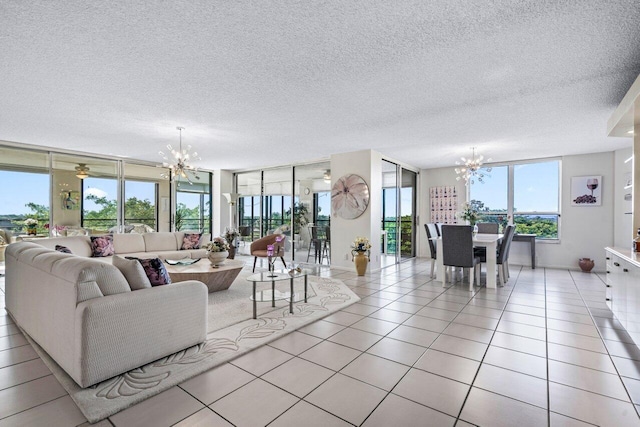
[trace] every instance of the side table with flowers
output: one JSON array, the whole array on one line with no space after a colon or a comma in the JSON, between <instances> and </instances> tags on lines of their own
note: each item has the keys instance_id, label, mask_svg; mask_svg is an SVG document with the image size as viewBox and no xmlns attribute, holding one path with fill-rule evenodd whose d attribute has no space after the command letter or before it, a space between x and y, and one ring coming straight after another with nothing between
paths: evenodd
<instances>
[{"instance_id":1,"label":"side table with flowers","mask_svg":"<svg viewBox=\"0 0 640 427\"><path fill-rule=\"evenodd\" d=\"M370 260L370 251L371 245L369 240L365 237L357 237L351 245L352 251L352 261L354 261L356 269L358 276L364 276L368 263Z\"/></svg>"},{"instance_id":2,"label":"side table with flowers","mask_svg":"<svg viewBox=\"0 0 640 427\"><path fill-rule=\"evenodd\" d=\"M204 247L207 251L207 256L212 266L215 268L224 263L227 258L229 254L229 245L226 239L222 237L215 237L211 242L207 243Z\"/></svg>"},{"instance_id":3,"label":"side table with flowers","mask_svg":"<svg viewBox=\"0 0 640 427\"><path fill-rule=\"evenodd\" d=\"M38 222L36 219L32 218L27 218L23 223L26 229L28 235L34 235L34 237L37 233L37 228Z\"/></svg>"}]
</instances>

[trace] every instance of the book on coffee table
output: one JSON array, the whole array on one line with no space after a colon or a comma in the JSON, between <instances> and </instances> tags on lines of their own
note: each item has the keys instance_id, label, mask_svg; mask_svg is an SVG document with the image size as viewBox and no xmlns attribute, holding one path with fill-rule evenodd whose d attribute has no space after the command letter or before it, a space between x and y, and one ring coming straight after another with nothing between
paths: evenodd
<instances>
[{"instance_id":1,"label":"book on coffee table","mask_svg":"<svg viewBox=\"0 0 640 427\"><path fill-rule=\"evenodd\" d=\"M201 259L199 258L195 259L189 258L184 258L179 260L175 260L165 259L165 262L170 265L190 265L195 263L199 261Z\"/></svg>"}]
</instances>

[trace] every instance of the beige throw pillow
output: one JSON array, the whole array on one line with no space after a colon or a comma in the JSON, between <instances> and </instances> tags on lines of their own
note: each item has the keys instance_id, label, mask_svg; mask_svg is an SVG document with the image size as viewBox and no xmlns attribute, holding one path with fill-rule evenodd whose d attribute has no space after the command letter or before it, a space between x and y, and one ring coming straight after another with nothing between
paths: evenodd
<instances>
[{"instance_id":1,"label":"beige throw pillow","mask_svg":"<svg viewBox=\"0 0 640 427\"><path fill-rule=\"evenodd\" d=\"M125 259L119 256L113 256L112 260L112 264L120 270L127 280L132 291L147 288L151 288L151 284L141 264L136 260Z\"/></svg>"}]
</instances>

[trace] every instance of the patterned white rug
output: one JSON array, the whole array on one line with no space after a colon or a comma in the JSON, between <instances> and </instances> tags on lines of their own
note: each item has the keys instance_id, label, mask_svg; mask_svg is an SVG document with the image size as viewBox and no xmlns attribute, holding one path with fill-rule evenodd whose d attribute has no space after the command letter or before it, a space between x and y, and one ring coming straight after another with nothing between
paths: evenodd
<instances>
[{"instance_id":1,"label":"patterned white rug","mask_svg":"<svg viewBox=\"0 0 640 427\"><path fill-rule=\"evenodd\" d=\"M281 302L274 310L269 303L259 303L261 311L256 320L252 319L252 309L244 309L251 304L244 295L241 303L232 298L226 303L243 307L241 316L246 320L233 319L233 325L209 333L205 342L110 379L88 388L81 388L32 340L25 334L37 352L76 403L84 415L90 422L94 423L142 401L180 383L278 338L354 303L361 299L339 280L313 276L309 276L309 296L308 303L301 301L294 303L293 315L289 313L288 303ZM219 307L216 312L226 304L219 301L215 302Z\"/></svg>"}]
</instances>

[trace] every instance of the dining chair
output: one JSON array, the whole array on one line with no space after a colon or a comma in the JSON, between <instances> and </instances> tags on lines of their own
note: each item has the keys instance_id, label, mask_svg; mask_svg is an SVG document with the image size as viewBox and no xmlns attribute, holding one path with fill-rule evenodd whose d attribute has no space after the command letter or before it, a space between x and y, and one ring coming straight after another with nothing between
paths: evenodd
<instances>
[{"instance_id":1,"label":"dining chair","mask_svg":"<svg viewBox=\"0 0 640 427\"><path fill-rule=\"evenodd\" d=\"M442 225L442 257L444 268L455 267L459 267L469 269L469 291L473 291L474 279L475 278L476 285L480 286L480 273L478 268L480 265L480 258L474 255L473 244L473 227L464 225ZM443 280L446 282L446 273Z\"/></svg>"},{"instance_id":2,"label":"dining chair","mask_svg":"<svg viewBox=\"0 0 640 427\"><path fill-rule=\"evenodd\" d=\"M320 262L322 265L322 260L326 255L328 265L332 264L331 263L331 237L330 226L326 226L324 230L325 234L322 251L322 256Z\"/></svg>"},{"instance_id":3,"label":"dining chair","mask_svg":"<svg viewBox=\"0 0 640 427\"><path fill-rule=\"evenodd\" d=\"M311 234L311 238L308 249L307 263L309 260L312 244L314 249L314 263L319 261L321 264L322 260L322 255L323 241L319 238L318 233L318 225L309 227Z\"/></svg>"},{"instance_id":4,"label":"dining chair","mask_svg":"<svg viewBox=\"0 0 640 427\"><path fill-rule=\"evenodd\" d=\"M499 225L498 223L486 222L479 222L476 224L478 227L478 233L485 234L498 234L499 229Z\"/></svg>"},{"instance_id":5,"label":"dining chair","mask_svg":"<svg viewBox=\"0 0 640 427\"><path fill-rule=\"evenodd\" d=\"M498 234L499 228L499 223L481 222L476 223L478 230L478 234ZM477 247L473 249L475 255L481 258L481 262L486 262L486 247Z\"/></svg>"},{"instance_id":6,"label":"dining chair","mask_svg":"<svg viewBox=\"0 0 640 427\"><path fill-rule=\"evenodd\" d=\"M442 226L445 224L441 223L435 223L436 230L437 234L437 237L441 237L442 235Z\"/></svg>"},{"instance_id":7,"label":"dining chair","mask_svg":"<svg viewBox=\"0 0 640 427\"><path fill-rule=\"evenodd\" d=\"M509 276L508 261L511 243L515 232L515 226L509 224L504 231L504 236L502 240L501 244L498 250L497 259L496 263L499 267L498 270L499 282L502 286L507 283Z\"/></svg>"},{"instance_id":8,"label":"dining chair","mask_svg":"<svg viewBox=\"0 0 640 427\"><path fill-rule=\"evenodd\" d=\"M511 242L513 239L513 235L516 229L514 225L506 225L500 244L496 250L496 265L498 265L498 283L502 286L506 285L509 272L508 270L507 261L509 258L509 250L511 247ZM487 263L487 255L486 248L475 248L474 253L479 258L481 263ZM485 249L484 253L480 253L479 249ZM489 274L488 270L486 274Z\"/></svg>"},{"instance_id":9,"label":"dining chair","mask_svg":"<svg viewBox=\"0 0 640 427\"><path fill-rule=\"evenodd\" d=\"M437 258L437 247L435 239L438 237L437 233L437 229L434 223L428 223L424 225L426 231L430 253L431 261L431 272L430 277L434 278L436 260Z\"/></svg>"}]
</instances>

